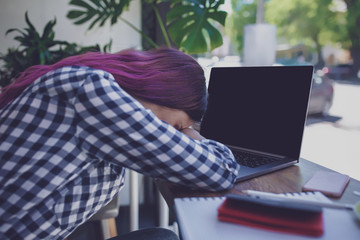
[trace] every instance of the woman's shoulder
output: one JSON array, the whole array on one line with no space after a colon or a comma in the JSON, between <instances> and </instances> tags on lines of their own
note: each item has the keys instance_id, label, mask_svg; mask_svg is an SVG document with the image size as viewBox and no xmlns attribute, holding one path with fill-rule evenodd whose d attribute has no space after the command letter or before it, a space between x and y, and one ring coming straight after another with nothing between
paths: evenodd
<instances>
[{"instance_id":1,"label":"woman's shoulder","mask_svg":"<svg viewBox=\"0 0 360 240\"><path fill-rule=\"evenodd\" d=\"M54 88L58 89L61 88L69 89L70 88L75 89L83 87L84 84L91 82L99 86L96 87L102 87L99 85L103 84L108 85L110 81L113 84L115 81L114 77L109 73L103 70L89 67L85 66L75 66L67 66L61 67L47 73L35 81L33 87L43 88L47 89Z\"/></svg>"},{"instance_id":2,"label":"woman's shoulder","mask_svg":"<svg viewBox=\"0 0 360 240\"><path fill-rule=\"evenodd\" d=\"M66 66L54 70L47 73L38 79L32 84L28 90L33 93L35 92L41 94L47 94L50 96L61 96L62 99L72 98L76 96L80 89L84 89L85 84L87 87L87 91L92 91L88 89L95 89L107 88L108 85L117 85L112 75L104 70L96 69L90 67L82 66ZM119 92L123 90L119 88ZM94 85L91 88L90 85Z\"/></svg>"},{"instance_id":3,"label":"woman's shoulder","mask_svg":"<svg viewBox=\"0 0 360 240\"><path fill-rule=\"evenodd\" d=\"M97 75L100 77L105 78L111 80L113 80L113 76L109 73L103 70L99 69L97 69L85 66L80 66L74 65L72 66L66 66L59 68L44 75L43 78L49 79L54 78L59 78L63 80L67 79L71 81L75 81L81 79L86 78L90 75Z\"/></svg>"}]
</instances>

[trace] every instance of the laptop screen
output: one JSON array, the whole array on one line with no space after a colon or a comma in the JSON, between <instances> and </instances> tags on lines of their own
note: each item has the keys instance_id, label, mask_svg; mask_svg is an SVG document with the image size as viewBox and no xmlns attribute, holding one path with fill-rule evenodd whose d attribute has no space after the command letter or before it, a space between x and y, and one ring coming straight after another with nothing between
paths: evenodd
<instances>
[{"instance_id":1,"label":"laptop screen","mask_svg":"<svg viewBox=\"0 0 360 240\"><path fill-rule=\"evenodd\" d=\"M269 66L267 67L230 67L212 68L210 76L208 91L209 95L208 106L201 125L201 134L207 138L216 140L225 144L239 147L298 159L300 155L301 143L306 119L308 103L312 80L313 66Z\"/></svg>"}]
</instances>

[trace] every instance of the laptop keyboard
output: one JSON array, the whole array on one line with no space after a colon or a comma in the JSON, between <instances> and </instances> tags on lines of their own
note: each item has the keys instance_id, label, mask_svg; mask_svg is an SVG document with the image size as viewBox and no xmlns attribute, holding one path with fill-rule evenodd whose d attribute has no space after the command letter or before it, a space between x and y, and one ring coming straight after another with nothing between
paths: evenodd
<instances>
[{"instance_id":1,"label":"laptop keyboard","mask_svg":"<svg viewBox=\"0 0 360 240\"><path fill-rule=\"evenodd\" d=\"M239 164L245 166L249 167L254 168L271 163L281 160L281 158L265 156L264 155L260 155L248 152L238 151L234 151L233 149L232 153L233 152L235 158Z\"/></svg>"}]
</instances>

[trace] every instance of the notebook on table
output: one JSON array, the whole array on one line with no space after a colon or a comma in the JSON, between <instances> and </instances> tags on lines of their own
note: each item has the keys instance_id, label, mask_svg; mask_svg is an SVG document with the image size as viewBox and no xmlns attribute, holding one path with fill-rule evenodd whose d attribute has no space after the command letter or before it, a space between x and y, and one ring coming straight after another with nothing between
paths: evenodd
<instances>
[{"instance_id":1,"label":"notebook on table","mask_svg":"<svg viewBox=\"0 0 360 240\"><path fill-rule=\"evenodd\" d=\"M175 198L175 211L181 234L183 240L200 240L198 239L215 240L224 239L228 240L249 239L253 240L276 239L292 240L327 239L335 239L358 240L360 235L360 227L359 223L355 218L352 211L342 209L328 208L323 208L323 235L315 237L293 233L274 231L262 228L253 227L246 224L231 223L219 221L218 216L219 207L224 203L226 197L192 197L190 198ZM291 195L290 198L302 198L326 202L331 201L322 195L298 193L300 195Z\"/></svg>"},{"instance_id":2,"label":"notebook on table","mask_svg":"<svg viewBox=\"0 0 360 240\"><path fill-rule=\"evenodd\" d=\"M290 233L292 234L316 237L323 235L324 230L323 225L323 219L322 208L319 206L304 204L298 204L300 202L282 201L271 199L262 199L232 194L228 194L225 201L220 206L217 210L218 212L218 220L220 221L242 225L260 229L283 233Z\"/></svg>"},{"instance_id":3,"label":"notebook on table","mask_svg":"<svg viewBox=\"0 0 360 240\"><path fill-rule=\"evenodd\" d=\"M241 166L238 177L238 181L242 181L289 166L299 162L301 146L312 82L313 66L263 66L259 67L216 67L211 70L208 89L208 106L200 127L200 133L207 138L216 140L225 144L230 148Z\"/></svg>"}]
</instances>

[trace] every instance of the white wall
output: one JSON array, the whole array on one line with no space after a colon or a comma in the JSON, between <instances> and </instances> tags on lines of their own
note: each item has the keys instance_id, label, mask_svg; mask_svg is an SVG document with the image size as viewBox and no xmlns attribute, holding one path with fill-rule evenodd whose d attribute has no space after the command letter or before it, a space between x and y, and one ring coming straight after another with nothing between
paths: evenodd
<instances>
[{"instance_id":1,"label":"white wall","mask_svg":"<svg viewBox=\"0 0 360 240\"><path fill-rule=\"evenodd\" d=\"M11 28L17 28L22 29L27 26L25 20L25 12L28 11L29 18L39 33L42 34L43 29L48 21L52 20L56 17L56 24L54 28L56 40L63 40L76 43L83 46L98 44L102 47L112 38L113 42L111 51L114 52L127 48L141 48L141 40L140 35L123 22L119 21L116 25L110 26L109 22L100 28L96 27L89 31L87 31L89 24L80 25L74 25L70 20L66 18L66 13L75 7L69 5L70 0L0 0L0 53L6 53L8 48L18 46L18 42L12 39L18 33L11 33L5 36L6 31ZM132 0L128 11L124 12L122 16L139 28L141 25L141 7L140 0Z\"/></svg>"}]
</instances>

